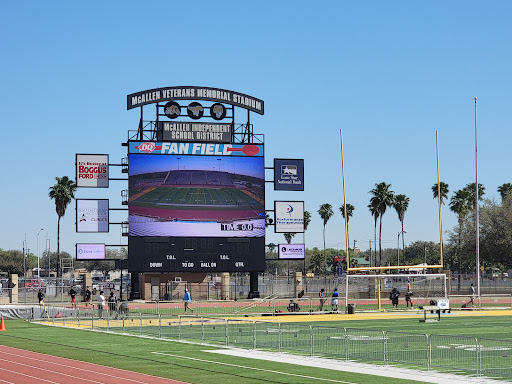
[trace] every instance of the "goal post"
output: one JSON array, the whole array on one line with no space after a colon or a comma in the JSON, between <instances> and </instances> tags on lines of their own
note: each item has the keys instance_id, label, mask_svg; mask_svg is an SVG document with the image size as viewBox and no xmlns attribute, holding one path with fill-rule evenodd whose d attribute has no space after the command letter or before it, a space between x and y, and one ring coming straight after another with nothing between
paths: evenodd
<instances>
[{"instance_id":1,"label":"goal post","mask_svg":"<svg viewBox=\"0 0 512 384\"><path fill-rule=\"evenodd\" d=\"M349 274L345 276L345 305L348 306L349 302L357 303L380 310L382 301L389 302L389 294L393 288L397 288L400 293L400 300L404 303L406 294L411 291L411 299L414 305L428 305L432 299L448 299L447 278L446 274L428 274L420 273L418 274L384 274L362 275Z\"/></svg>"}]
</instances>

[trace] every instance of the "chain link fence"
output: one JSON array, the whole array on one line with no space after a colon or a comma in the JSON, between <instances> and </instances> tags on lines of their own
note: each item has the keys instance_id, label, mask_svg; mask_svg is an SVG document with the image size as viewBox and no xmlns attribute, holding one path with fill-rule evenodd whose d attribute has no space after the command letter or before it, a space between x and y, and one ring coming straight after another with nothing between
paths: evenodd
<instances>
[{"instance_id":1,"label":"chain link fence","mask_svg":"<svg viewBox=\"0 0 512 384\"><path fill-rule=\"evenodd\" d=\"M498 378L512 379L512 340L502 340L449 335L433 335L365 329L315 326L293 323L281 323L262 321L200 317L184 315L178 317L156 316L132 313L126 317L97 318L78 314L76 318L51 318L46 320L54 325L68 326L141 336L179 340L225 346L283 352L312 356L328 357L340 360L349 360L398 365L437 371L454 371L465 374Z\"/></svg>"}]
</instances>

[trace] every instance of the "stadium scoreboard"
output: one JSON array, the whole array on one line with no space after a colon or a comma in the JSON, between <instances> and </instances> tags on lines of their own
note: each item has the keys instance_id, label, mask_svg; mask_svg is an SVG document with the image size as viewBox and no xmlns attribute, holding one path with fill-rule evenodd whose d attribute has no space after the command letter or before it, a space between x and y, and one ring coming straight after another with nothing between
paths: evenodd
<instances>
[{"instance_id":1,"label":"stadium scoreboard","mask_svg":"<svg viewBox=\"0 0 512 384\"><path fill-rule=\"evenodd\" d=\"M128 261L129 270L162 272L166 271L187 272L228 272L260 270L265 270L264 257L261 257L261 253L264 248L264 238L247 239L233 238L211 238L197 237L189 238L185 237L179 238L130 238L130 257Z\"/></svg>"},{"instance_id":2,"label":"stadium scoreboard","mask_svg":"<svg viewBox=\"0 0 512 384\"><path fill-rule=\"evenodd\" d=\"M144 272L244 272L263 271L265 267L265 182L264 149L262 144L211 143L151 141L128 141L128 175L129 249L128 268L133 271Z\"/></svg>"}]
</instances>

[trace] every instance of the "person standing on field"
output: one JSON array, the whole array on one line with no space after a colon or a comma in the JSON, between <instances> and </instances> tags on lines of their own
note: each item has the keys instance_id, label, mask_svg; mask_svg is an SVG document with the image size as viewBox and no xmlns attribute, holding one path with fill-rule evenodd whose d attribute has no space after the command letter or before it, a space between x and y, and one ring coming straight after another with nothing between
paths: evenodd
<instances>
[{"instance_id":1,"label":"person standing on field","mask_svg":"<svg viewBox=\"0 0 512 384\"><path fill-rule=\"evenodd\" d=\"M339 294L337 290L338 289L334 289L333 294L332 292L331 307L331 311L338 311L338 300Z\"/></svg>"},{"instance_id":2,"label":"person standing on field","mask_svg":"<svg viewBox=\"0 0 512 384\"><path fill-rule=\"evenodd\" d=\"M322 288L319 293L320 303L319 307L319 311L322 311L323 309L324 304L326 300L325 297L325 292L324 288Z\"/></svg>"},{"instance_id":3,"label":"person standing on field","mask_svg":"<svg viewBox=\"0 0 512 384\"><path fill-rule=\"evenodd\" d=\"M195 311L193 309L189 307L189 303L190 304L192 300L191 301L191 296L188 290L189 289L185 289L185 293L183 298L184 304L184 309L186 313L189 308L191 312Z\"/></svg>"},{"instance_id":4,"label":"person standing on field","mask_svg":"<svg viewBox=\"0 0 512 384\"><path fill-rule=\"evenodd\" d=\"M100 291L100 293L97 297L98 311L98 317L101 318L102 318L104 306L105 306L105 302L104 291Z\"/></svg>"}]
</instances>

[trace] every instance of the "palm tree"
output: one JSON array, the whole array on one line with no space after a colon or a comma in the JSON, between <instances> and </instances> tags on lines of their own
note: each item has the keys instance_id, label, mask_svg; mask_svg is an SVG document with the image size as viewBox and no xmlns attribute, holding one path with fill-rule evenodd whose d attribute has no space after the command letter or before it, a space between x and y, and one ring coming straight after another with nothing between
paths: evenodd
<instances>
[{"instance_id":1,"label":"palm tree","mask_svg":"<svg viewBox=\"0 0 512 384\"><path fill-rule=\"evenodd\" d=\"M498 189L497 189L500 194L502 201L502 203L506 201L508 198L512 197L512 184L510 183L506 183L498 187Z\"/></svg>"},{"instance_id":2,"label":"palm tree","mask_svg":"<svg viewBox=\"0 0 512 384\"><path fill-rule=\"evenodd\" d=\"M371 203L368 206L369 209L371 214L374 219L374 247L375 249L376 247L376 236L377 222L380 215L380 214L377 207ZM374 264L375 267L376 251L374 248ZM370 261L370 266L372 266L371 264L371 259ZM371 254L370 257L371 258Z\"/></svg>"},{"instance_id":3,"label":"palm tree","mask_svg":"<svg viewBox=\"0 0 512 384\"><path fill-rule=\"evenodd\" d=\"M381 266L382 256L382 219L385 212L388 207L392 206L394 199L394 192L390 190L391 184L387 184L384 182L375 185L375 188L370 191L374 196L371 198L370 203L371 205L376 207L379 212L379 266Z\"/></svg>"},{"instance_id":4,"label":"palm tree","mask_svg":"<svg viewBox=\"0 0 512 384\"><path fill-rule=\"evenodd\" d=\"M458 223L459 227L458 232L458 245L457 249L458 257L458 290L460 290L461 259L461 242L462 228L464 219L471 209L470 192L465 188L455 192L455 194L451 199L449 204L450 210L456 214L458 218Z\"/></svg>"},{"instance_id":5,"label":"palm tree","mask_svg":"<svg viewBox=\"0 0 512 384\"><path fill-rule=\"evenodd\" d=\"M306 211L304 211L304 231L306 231L311 221L311 216L310 212Z\"/></svg>"},{"instance_id":6,"label":"palm tree","mask_svg":"<svg viewBox=\"0 0 512 384\"><path fill-rule=\"evenodd\" d=\"M326 261L326 249L325 232L325 228L328 221L334 214L331 204L325 203L320 206L318 212L321 217L323 221L323 233L324 253L324 264Z\"/></svg>"},{"instance_id":7,"label":"palm tree","mask_svg":"<svg viewBox=\"0 0 512 384\"><path fill-rule=\"evenodd\" d=\"M70 202L75 198L74 193L76 190L77 186L74 181L69 179L66 175L61 178L57 177L54 178L57 182L54 186L50 187L49 197L55 201L56 211L58 216L57 231L57 276L59 276L60 254L60 220L65 214L66 209Z\"/></svg>"},{"instance_id":8,"label":"palm tree","mask_svg":"<svg viewBox=\"0 0 512 384\"><path fill-rule=\"evenodd\" d=\"M286 239L287 244L290 244L292 239L295 235L295 233L284 233L285 241Z\"/></svg>"},{"instance_id":9,"label":"palm tree","mask_svg":"<svg viewBox=\"0 0 512 384\"><path fill-rule=\"evenodd\" d=\"M439 188L437 183L432 186L433 198L435 199L439 197L442 205L443 203L444 205L444 199L445 201L448 197L449 189L449 185L441 181L439 184ZM440 189L440 194L439 196L439 191Z\"/></svg>"},{"instance_id":10,"label":"palm tree","mask_svg":"<svg viewBox=\"0 0 512 384\"><path fill-rule=\"evenodd\" d=\"M303 214L304 222L304 235L303 233L304 244L306 243L305 236L306 231L311 221L311 213L308 211L304 211L304 216ZM303 266L303 272L305 278L306 272L306 253L305 251ZM306 245L304 245L306 251Z\"/></svg>"},{"instance_id":11,"label":"palm tree","mask_svg":"<svg viewBox=\"0 0 512 384\"><path fill-rule=\"evenodd\" d=\"M471 184L467 184L464 188L469 194L468 196L468 200L472 207L472 210L475 211L477 202L476 201L476 196L475 183L469 183ZM483 187L483 185L479 183L478 186L478 201L480 201L484 199L482 197L485 193L485 187Z\"/></svg>"},{"instance_id":12,"label":"palm tree","mask_svg":"<svg viewBox=\"0 0 512 384\"><path fill-rule=\"evenodd\" d=\"M405 263L405 256L404 233L404 216L409 204L410 198L405 195L401 194L397 195L394 200L393 205L393 206L396 211L398 215L399 221L400 219L402 229L401 231L402 235L403 251L403 255L404 265Z\"/></svg>"},{"instance_id":13,"label":"palm tree","mask_svg":"<svg viewBox=\"0 0 512 384\"><path fill-rule=\"evenodd\" d=\"M348 204L348 203L344 205L343 205L339 207L340 212L343 217L344 221L345 219L345 205L346 205L346 211L347 229L347 239L349 240L348 223L351 216L352 217L353 216L353 212L355 209L355 208L352 204ZM348 241L349 245L351 243Z\"/></svg>"}]
</instances>

